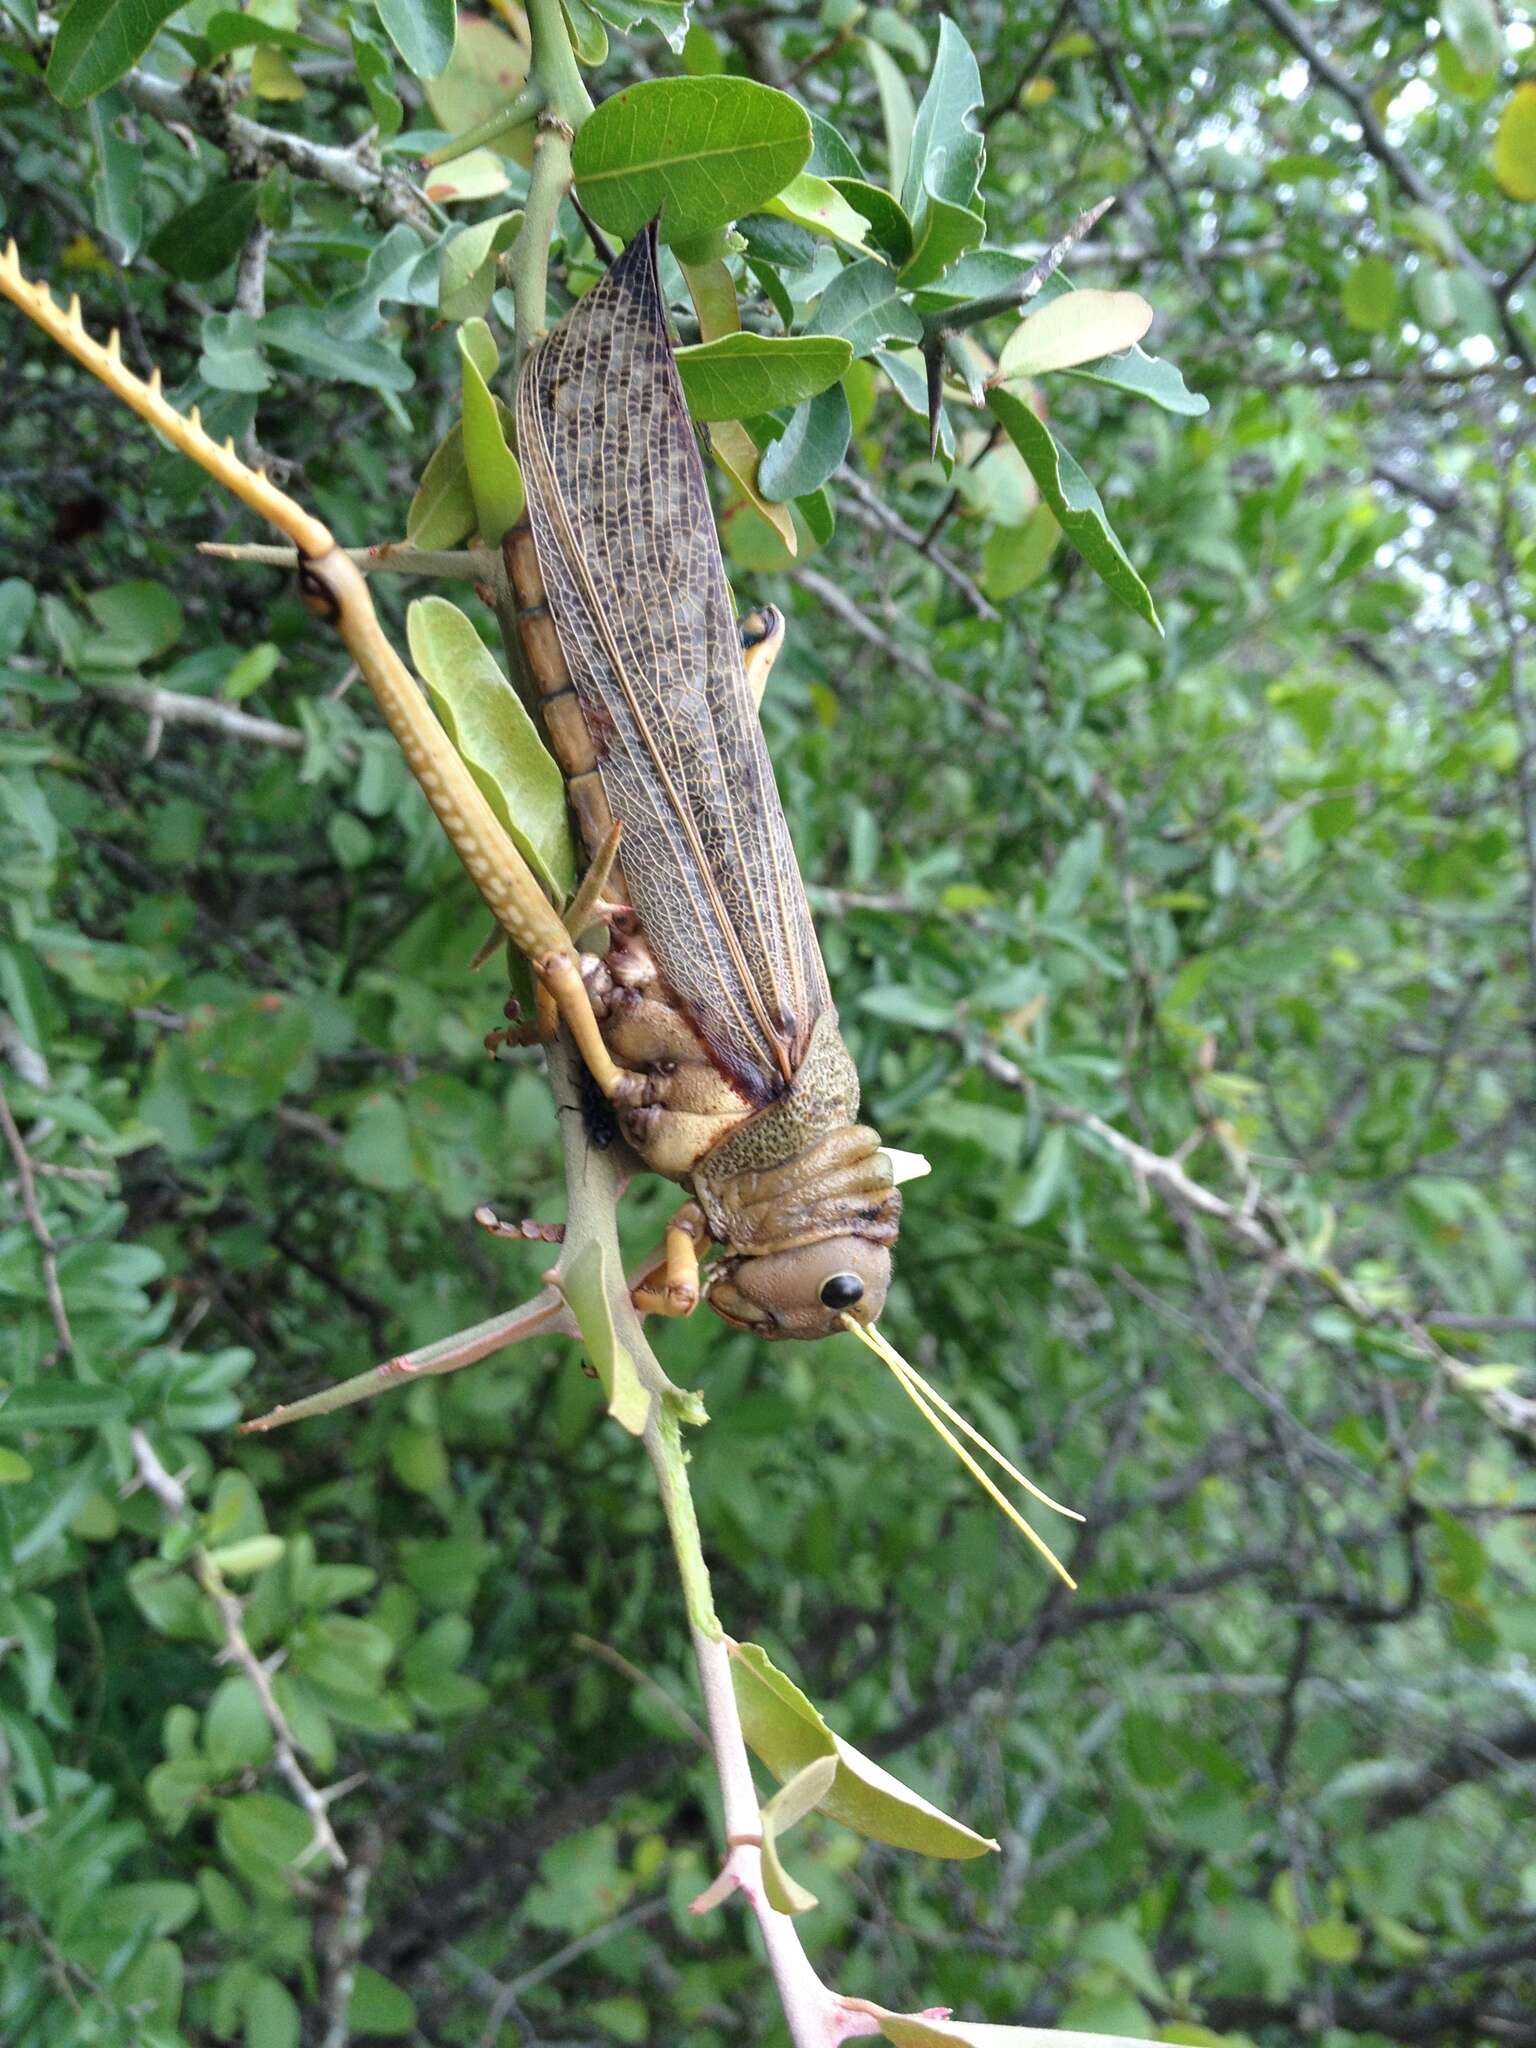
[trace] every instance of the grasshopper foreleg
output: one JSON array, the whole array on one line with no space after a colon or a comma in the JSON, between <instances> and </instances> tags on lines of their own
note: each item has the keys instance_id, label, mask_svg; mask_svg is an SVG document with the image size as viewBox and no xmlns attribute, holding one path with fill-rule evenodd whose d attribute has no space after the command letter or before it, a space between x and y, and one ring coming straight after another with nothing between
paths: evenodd
<instances>
[{"instance_id":1,"label":"grasshopper foreleg","mask_svg":"<svg viewBox=\"0 0 1536 2048\"><path fill-rule=\"evenodd\" d=\"M668 1223L662 1250L641 1275L631 1292L632 1302L639 1313L653 1313L673 1317L686 1317L697 1307L701 1293L699 1274L700 1251L709 1241L710 1233L702 1209L692 1201L683 1204Z\"/></svg>"}]
</instances>

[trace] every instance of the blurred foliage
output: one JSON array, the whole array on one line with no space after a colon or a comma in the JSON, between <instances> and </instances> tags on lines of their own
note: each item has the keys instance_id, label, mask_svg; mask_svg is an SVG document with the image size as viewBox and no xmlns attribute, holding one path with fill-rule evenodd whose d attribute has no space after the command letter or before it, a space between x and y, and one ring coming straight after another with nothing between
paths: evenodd
<instances>
[{"instance_id":1,"label":"blurred foliage","mask_svg":"<svg viewBox=\"0 0 1536 2048\"><path fill-rule=\"evenodd\" d=\"M887 1329L1025 1467L1089 1512L1074 1598L1052 1588L852 1344L770 1351L701 1316L660 1336L667 1369L710 1403L692 1470L724 1617L800 1680L835 1729L1003 1846L1001 1856L940 1867L807 1822L790 1856L820 1901L801 1929L844 1991L1186 2043L1536 2043L1536 1731L1532 1452L1536 759L1532 647L1532 10L1363 8L957 5L981 77L986 164L915 161L910 139L968 98L953 31L919 8L590 4L567 10L595 95L729 73L794 92L815 118L809 172L747 225L733 267L752 332L842 335L860 360L750 429L795 487L796 563L761 509L721 495L737 593L790 614L763 713L871 1121L935 1165L912 1189ZM558 1215L557 1115L533 1053L484 1060L502 993L467 967L485 920L389 740L283 573L194 553L249 526L7 310L0 482L0 1074L11 1121L0 1181L0 2040L30 2044L773 2041L772 1993L735 1920L684 1912L711 1872L710 1780L669 1706L691 1683L677 1594L650 1485L568 1346L550 1344L271 1438L238 1438L237 1418L488 1315L533 1290L541 1253L488 1243L470 1211ZM442 6L73 0L45 90L50 23L0 4L0 192L23 254L220 432L250 438L346 540L394 539L461 402L454 319L511 324L502 259L526 184L527 126L413 177L414 160L491 117L528 70L517 9L453 27ZM1171 366L1123 356L975 403L1017 318L956 326L937 459L928 459L921 323L1007 287L1079 211L1113 192L1117 208L1066 260L1071 284L1145 295ZM461 449L437 469L438 546L474 521ZM635 1254L656 1241L674 1191L646 1181L625 1202ZM318 1851L301 1784L327 1786L347 1871ZM598 266L568 211L555 278L579 290ZM260 1659L296 1747L286 1771L251 1666ZM730 397L769 369L727 357L697 374ZM403 645L403 587L375 582Z\"/></svg>"}]
</instances>

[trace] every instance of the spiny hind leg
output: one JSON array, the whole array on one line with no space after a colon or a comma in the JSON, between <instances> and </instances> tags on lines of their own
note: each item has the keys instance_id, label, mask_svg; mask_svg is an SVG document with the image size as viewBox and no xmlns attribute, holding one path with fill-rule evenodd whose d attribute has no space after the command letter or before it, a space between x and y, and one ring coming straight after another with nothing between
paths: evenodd
<instances>
[{"instance_id":1,"label":"spiny hind leg","mask_svg":"<svg viewBox=\"0 0 1536 2048\"><path fill-rule=\"evenodd\" d=\"M755 705L760 707L770 672L784 643L785 625L783 614L775 607L770 605L757 608L743 616L738 624L747 682Z\"/></svg>"},{"instance_id":2,"label":"spiny hind leg","mask_svg":"<svg viewBox=\"0 0 1536 2048\"><path fill-rule=\"evenodd\" d=\"M668 1223L663 1249L642 1274L632 1291L632 1303L641 1314L651 1313L684 1318L697 1307L700 1297L699 1263L701 1250L708 1244L710 1235L704 1213L695 1202L684 1203Z\"/></svg>"}]
</instances>

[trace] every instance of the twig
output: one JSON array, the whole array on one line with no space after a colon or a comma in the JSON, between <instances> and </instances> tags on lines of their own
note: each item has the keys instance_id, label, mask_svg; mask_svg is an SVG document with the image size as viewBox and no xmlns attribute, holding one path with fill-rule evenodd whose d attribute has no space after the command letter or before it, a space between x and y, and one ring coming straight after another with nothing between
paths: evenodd
<instances>
[{"instance_id":1,"label":"twig","mask_svg":"<svg viewBox=\"0 0 1536 2048\"><path fill-rule=\"evenodd\" d=\"M498 558L494 550L478 548L446 551L422 550L405 541L339 550L365 575L383 573L440 577L476 582L488 582L493 579ZM200 542L197 552L221 559L295 569L300 561L296 548L264 543Z\"/></svg>"},{"instance_id":2,"label":"twig","mask_svg":"<svg viewBox=\"0 0 1536 2048\"><path fill-rule=\"evenodd\" d=\"M130 1429L130 1440L138 1476L137 1483L141 1484L159 1500L166 1514L173 1519L179 1518L187 1509L188 1497L182 1477L169 1473L145 1430L137 1424Z\"/></svg>"},{"instance_id":3,"label":"twig","mask_svg":"<svg viewBox=\"0 0 1536 2048\"><path fill-rule=\"evenodd\" d=\"M60 1353L66 1356L73 1354L74 1342L58 1275L57 1248L38 1202L32 1160L12 1113L4 1088L0 1085L0 1127L15 1166L23 1211L39 1249L44 1285Z\"/></svg>"},{"instance_id":4,"label":"twig","mask_svg":"<svg viewBox=\"0 0 1536 2048\"><path fill-rule=\"evenodd\" d=\"M701 1749L708 1750L709 1740L701 1726L655 1678L625 1657L612 1646L581 1633L572 1636L573 1645L607 1664L636 1688L657 1701Z\"/></svg>"},{"instance_id":5,"label":"twig","mask_svg":"<svg viewBox=\"0 0 1536 2048\"><path fill-rule=\"evenodd\" d=\"M892 535L912 547L935 565L945 577L964 597L979 617L993 623L999 622L1001 616L970 576L943 551L936 546L924 547L922 535L883 502L877 493L850 467L843 464L836 473L837 481L846 487L863 509L865 522Z\"/></svg>"},{"instance_id":6,"label":"twig","mask_svg":"<svg viewBox=\"0 0 1536 2048\"><path fill-rule=\"evenodd\" d=\"M1020 96L1028 84L1039 72L1064 26L1074 10L1075 0L1062 0L1043 35L1033 46L1020 67L1012 85L981 114L980 125L984 134L1004 114L1015 110Z\"/></svg>"},{"instance_id":7,"label":"twig","mask_svg":"<svg viewBox=\"0 0 1536 2048\"><path fill-rule=\"evenodd\" d=\"M1519 360L1526 376L1536 376L1536 359L1510 308L1515 273L1503 279L1489 269L1461 237L1452 211L1419 170L1415 162L1391 143L1370 95L1322 50L1286 0L1252 0L1257 7L1306 62L1316 78L1344 100L1358 124L1365 147L1412 199L1434 215L1448 247L1465 269L1495 297L1508 351Z\"/></svg>"},{"instance_id":8,"label":"twig","mask_svg":"<svg viewBox=\"0 0 1536 2048\"><path fill-rule=\"evenodd\" d=\"M813 568L805 567L794 570L794 579L851 630L889 660L915 674L931 690L952 700L989 730L1016 740L1016 726L1006 715L963 686L937 674L925 656L914 647L903 645L885 632L839 586Z\"/></svg>"},{"instance_id":9,"label":"twig","mask_svg":"<svg viewBox=\"0 0 1536 2048\"><path fill-rule=\"evenodd\" d=\"M263 221L257 221L250 232L240 256L236 277L234 303L237 310L258 321L266 311L266 272L268 257L274 237L274 230Z\"/></svg>"},{"instance_id":10,"label":"twig","mask_svg":"<svg viewBox=\"0 0 1536 2048\"><path fill-rule=\"evenodd\" d=\"M669 1902L665 1896L642 1902L600 1926L570 1941L543 1961L499 1986L487 2012L480 2039L482 2048L494 2048L500 2038L502 2026L524 1995L563 1971L566 1967L623 1933L654 1920L668 1910ZM343 2042L334 2048L345 2048Z\"/></svg>"},{"instance_id":11,"label":"twig","mask_svg":"<svg viewBox=\"0 0 1536 2048\"><path fill-rule=\"evenodd\" d=\"M350 2038L350 2006L364 1937L367 1894L383 1847L376 1829L369 1827L340 1880L340 1906L327 1925L321 1946L325 1974L323 2003L326 2026L321 2048L346 2048Z\"/></svg>"},{"instance_id":12,"label":"twig","mask_svg":"<svg viewBox=\"0 0 1536 2048\"><path fill-rule=\"evenodd\" d=\"M305 735L297 729L251 714L221 700L187 695L132 681L97 682L88 679L84 685L104 699L128 702L162 723L182 723L207 728L231 737L287 751L302 751L306 744Z\"/></svg>"},{"instance_id":13,"label":"twig","mask_svg":"<svg viewBox=\"0 0 1536 2048\"><path fill-rule=\"evenodd\" d=\"M1041 1111L1048 1122L1080 1128L1097 1139L1130 1168L1138 1185L1154 1189L1176 1212L1200 1214L1222 1224L1230 1242L1246 1257L1262 1262L1277 1274L1320 1288L1362 1326L1395 1328L1424 1357L1430 1360L1453 1388L1481 1409L1498 1427L1527 1440L1536 1440L1536 1400L1507 1388L1485 1386L1476 1367L1447 1353L1425 1325L1435 1319L1369 1301L1336 1268L1305 1258L1294 1250L1270 1207L1255 1193L1240 1206L1192 1179L1178 1159L1158 1155L1087 1110L1060 1102L1045 1102ZM968 1046L978 1065L1002 1086L1029 1094L1032 1085L1025 1071L991 1045Z\"/></svg>"},{"instance_id":14,"label":"twig","mask_svg":"<svg viewBox=\"0 0 1536 2048\"><path fill-rule=\"evenodd\" d=\"M344 1869L348 1862L329 1817L328 1803L343 1787L323 1792L311 1782L299 1762L293 1735L272 1685L271 1669L257 1657L244 1632L242 1603L229 1589L208 1552L199 1546L192 1563L199 1583L218 1608L225 1642L220 1661L236 1664L253 1686L274 1740L274 1765L311 1821L312 1840L304 1856L322 1852L335 1869Z\"/></svg>"}]
</instances>

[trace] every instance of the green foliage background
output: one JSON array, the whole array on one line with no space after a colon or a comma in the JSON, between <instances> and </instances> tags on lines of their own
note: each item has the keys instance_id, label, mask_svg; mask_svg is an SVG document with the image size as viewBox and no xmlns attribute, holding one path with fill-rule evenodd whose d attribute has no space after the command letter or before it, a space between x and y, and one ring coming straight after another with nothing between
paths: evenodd
<instances>
[{"instance_id":1,"label":"green foliage background","mask_svg":"<svg viewBox=\"0 0 1536 2048\"><path fill-rule=\"evenodd\" d=\"M987 241L1032 255L1106 193L1120 204L1066 266L1073 283L1140 290L1208 415L1172 414L1080 377L1040 386L1051 427L1089 473L1167 628L1161 639L1061 544L985 413L949 402L962 464L950 478L884 373L850 371L848 464L805 493L796 567L750 510L725 518L736 589L790 614L764 717L871 1121L935 1165L911 1191L888 1331L1030 1471L1089 1512L1075 1598L1051 1587L852 1343L772 1351L701 1317L658 1338L669 1371L710 1403L692 1471L724 1618L800 1678L837 1728L1003 1845L984 1863L927 1865L813 1821L789 1855L822 1902L801 1927L828 1979L886 2002L1197 2043L1536 2043L1532 1494L1536 748L1532 668L1531 9L1116 5L957 7L985 86ZM532 1292L541 1251L489 1244L469 1213L558 1214L556 1114L534 1053L485 1062L501 994L466 968L485 919L378 721L282 572L196 556L198 539L252 537L231 509L7 309L0 481L0 1079L37 1183L30 1219L12 1151L0 1177L0 2039L22 2043L720 2043L777 2039L769 1984L736 1919L682 1910L713 1868L708 1773L655 1688L687 1702L690 1664L660 1516L641 1463L561 1344L263 1440L235 1422ZM405 176L438 120L391 44L427 69L445 27L432 6L263 8L278 31L171 125L124 85L67 113L43 89L48 25L6 0L0 72L4 201L29 274L53 277L222 433L252 434L345 540L398 538L428 454L457 417L461 366ZM676 55L681 7L573 9L585 52L618 20L593 96L654 76L736 70L793 90L886 176L889 112L928 81L938 26L924 9L708 9ZM198 1543L223 1564L352 1869L328 1870L194 1567ZM378 123L388 172L355 197L254 147L231 112L339 149ZM743 275L750 314L773 332L772 284L802 291L769 222ZM143 61L170 80L230 16L192 5ZM634 1251L655 1240L674 1191L648 1182L625 1203ZM146 1443L190 1497L176 1520L141 1483ZM497 190L453 204L455 224L516 204L516 150ZM592 249L567 213L556 278L590 279ZM62 1356L37 1225L52 1241L74 1357ZM970 330L996 354L1014 321Z\"/></svg>"}]
</instances>

